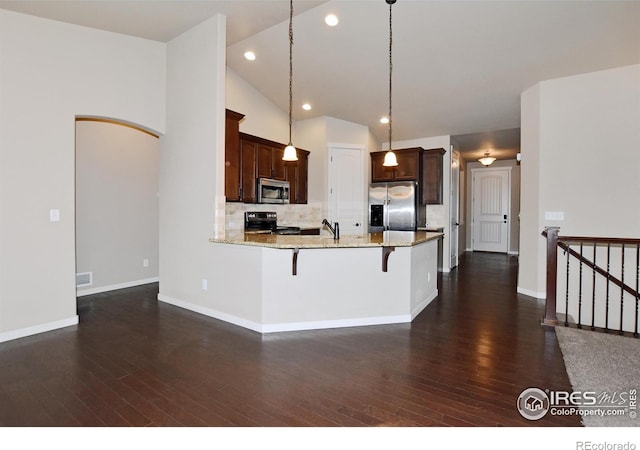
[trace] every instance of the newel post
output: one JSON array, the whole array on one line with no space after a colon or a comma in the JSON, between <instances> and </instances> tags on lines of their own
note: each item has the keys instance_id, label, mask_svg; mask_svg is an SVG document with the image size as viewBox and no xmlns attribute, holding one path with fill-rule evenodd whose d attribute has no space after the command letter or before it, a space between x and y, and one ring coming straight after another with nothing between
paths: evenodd
<instances>
[{"instance_id":1,"label":"newel post","mask_svg":"<svg viewBox=\"0 0 640 450\"><path fill-rule=\"evenodd\" d=\"M545 315L541 325L556 326L558 323L556 312L557 271L557 251L559 227L546 227L542 235L546 237L546 294Z\"/></svg>"}]
</instances>

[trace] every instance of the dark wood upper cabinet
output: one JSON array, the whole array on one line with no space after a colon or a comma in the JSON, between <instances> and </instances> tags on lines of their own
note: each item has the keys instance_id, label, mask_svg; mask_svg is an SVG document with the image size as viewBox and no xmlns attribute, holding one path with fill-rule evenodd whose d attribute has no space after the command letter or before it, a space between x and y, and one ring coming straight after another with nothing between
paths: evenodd
<instances>
[{"instance_id":1,"label":"dark wood upper cabinet","mask_svg":"<svg viewBox=\"0 0 640 450\"><path fill-rule=\"evenodd\" d=\"M375 152L371 153L371 182L377 182L400 181L418 181L420 174L420 157L422 149L421 147L394 150L398 161L398 165L394 167L387 167L383 166L384 157L387 151Z\"/></svg>"},{"instance_id":2,"label":"dark wood upper cabinet","mask_svg":"<svg viewBox=\"0 0 640 450\"><path fill-rule=\"evenodd\" d=\"M241 201L248 203L257 203L257 178L267 178L290 181L290 203L307 203L308 193L308 151L297 148L299 160L294 162L286 162L282 160L285 145L241 132L239 136L241 152Z\"/></svg>"},{"instance_id":3,"label":"dark wood upper cabinet","mask_svg":"<svg viewBox=\"0 0 640 450\"><path fill-rule=\"evenodd\" d=\"M240 201L247 203L257 203L257 171L258 149L258 145L256 142L240 137L241 149L241 194Z\"/></svg>"},{"instance_id":4,"label":"dark wood upper cabinet","mask_svg":"<svg viewBox=\"0 0 640 450\"><path fill-rule=\"evenodd\" d=\"M422 165L420 181L420 202L422 205L435 204L443 204L443 157L446 151L442 148L437 148L422 151Z\"/></svg>"},{"instance_id":5,"label":"dark wood upper cabinet","mask_svg":"<svg viewBox=\"0 0 640 450\"><path fill-rule=\"evenodd\" d=\"M285 161L283 161L284 150L285 146L284 145L280 146L274 147L272 149L271 178L278 180L286 180L286 172Z\"/></svg>"},{"instance_id":6,"label":"dark wood upper cabinet","mask_svg":"<svg viewBox=\"0 0 640 450\"><path fill-rule=\"evenodd\" d=\"M398 163L396 167L387 167L383 166L384 157L387 151L371 152L371 182L410 181L418 181L419 199L421 205L434 204L443 204L443 156L446 151L442 148L430 149L426 150L420 147L394 150Z\"/></svg>"},{"instance_id":7,"label":"dark wood upper cabinet","mask_svg":"<svg viewBox=\"0 0 640 450\"><path fill-rule=\"evenodd\" d=\"M240 192L241 182L241 167L239 129L239 124L245 115L226 109L226 115L225 148L225 195L228 201L239 201L241 198Z\"/></svg>"},{"instance_id":8,"label":"dark wood upper cabinet","mask_svg":"<svg viewBox=\"0 0 640 450\"><path fill-rule=\"evenodd\" d=\"M309 152L301 149L297 149L298 161L290 161L284 162L285 168L286 180L290 182L290 203L301 204L306 204L308 201L308 160Z\"/></svg>"}]
</instances>

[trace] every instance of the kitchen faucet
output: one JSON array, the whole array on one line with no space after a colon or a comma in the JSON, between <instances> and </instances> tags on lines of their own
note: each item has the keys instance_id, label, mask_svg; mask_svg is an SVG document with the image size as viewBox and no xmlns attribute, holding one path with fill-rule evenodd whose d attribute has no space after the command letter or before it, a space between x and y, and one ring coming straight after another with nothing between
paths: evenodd
<instances>
[{"instance_id":1,"label":"kitchen faucet","mask_svg":"<svg viewBox=\"0 0 640 450\"><path fill-rule=\"evenodd\" d=\"M331 226L331 225L326 218L324 218L322 224L327 226L333 235L334 240L338 240L339 238L339 223L337 222L334 223L334 227Z\"/></svg>"}]
</instances>

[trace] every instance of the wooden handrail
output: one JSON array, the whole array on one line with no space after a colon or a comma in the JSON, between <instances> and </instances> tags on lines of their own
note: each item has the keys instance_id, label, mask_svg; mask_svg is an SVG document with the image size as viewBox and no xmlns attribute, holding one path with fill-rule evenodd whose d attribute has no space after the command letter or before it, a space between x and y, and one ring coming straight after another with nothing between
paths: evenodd
<instances>
[{"instance_id":1,"label":"wooden handrail","mask_svg":"<svg viewBox=\"0 0 640 450\"><path fill-rule=\"evenodd\" d=\"M591 243L614 244L621 244L640 245L640 239L636 238L618 238L596 237L588 237L566 236L561 236L557 235L557 240L564 243ZM553 228L559 230L559 227L548 227L542 232L542 236L547 237L548 233L546 231Z\"/></svg>"}]
</instances>

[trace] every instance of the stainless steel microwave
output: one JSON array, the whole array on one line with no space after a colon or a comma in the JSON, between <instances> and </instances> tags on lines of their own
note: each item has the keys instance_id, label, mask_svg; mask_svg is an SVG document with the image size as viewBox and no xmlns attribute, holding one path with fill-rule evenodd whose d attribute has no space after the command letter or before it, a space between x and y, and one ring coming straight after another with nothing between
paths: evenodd
<instances>
[{"instance_id":1,"label":"stainless steel microwave","mask_svg":"<svg viewBox=\"0 0 640 450\"><path fill-rule=\"evenodd\" d=\"M275 180L264 178L258 178L258 203L269 204L289 204L290 184L288 181Z\"/></svg>"}]
</instances>

